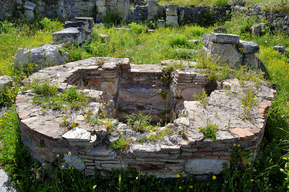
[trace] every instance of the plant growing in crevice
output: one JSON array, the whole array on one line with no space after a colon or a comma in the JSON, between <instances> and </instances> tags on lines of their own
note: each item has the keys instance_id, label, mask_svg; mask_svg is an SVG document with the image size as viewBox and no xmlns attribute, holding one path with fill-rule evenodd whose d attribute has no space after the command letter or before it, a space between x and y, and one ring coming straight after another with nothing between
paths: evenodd
<instances>
[{"instance_id":1,"label":"plant growing in crevice","mask_svg":"<svg viewBox=\"0 0 289 192\"><path fill-rule=\"evenodd\" d=\"M126 121L128 125L129 126L130 126L137 132L145 132L149 130L151 119L152 121L152 117L149 115L144 115L144 114L140 112L135 114L130 115L126 115Z\"/></svg>"},{"instance_id":2,"label":"plant growing in crevice","mask_svg":"<svg viewBox=\"0 0 289 192\"><path fill-rule=\"evenodd\" d=\"M258 102L256 98L255 93L252 88L253 87L249 87L249 88L244 90L244 94L239 96L239 97L241 100L241 107L243 108L242 119L245 120L251 118L251 116L250 114L253 107L253 106L258 105Z\"/></svg>"},{"instance_id":3,"label":"plant growing in crevice","mask_svg":"<svg viewBox=\"0 0 289 192\"><path fill-rule=\"evenodd\" d=\"M203 127L201 127L199 128L204 135L205 138L211 138L214 142L216 139L216 133L218 129L218 126L215 124L211 124L207 123L207 126Z\"/></svg>"},{"instance_id":4,"label":"plant growing in crevice","mask_svg":"<svg viewBox=\"0 0 289 192\"><path fill-rule=\"evenodd\" d=\"M167 95L169 92L165 90L161 89L159 89L158 95L160 95L164 101L165 100L166 100Z\"/></svg>"},{"instance_id":5,"label":"plant growing in crevice","mask_svg":"<svg viewBox=\"0 0 289 192\"><path fill-rule=\"evenodd\" d=\"M130 142L128 138L124 138L123 134L121 132L121 137L113 143L112 142L109 146L108 144L108 147L111 147L115 149L115 150L122 151L127 149L127 148L130 144Z\"/></svg>"},{"instance_id":6,"label":"plant growing in crevice","mask_svg":"<svg viewBox=\"0 0 289 192\"><path fill-rule=\"evenodd\" d=\"M195 91L194 97L201 103L204 108L206 107L207 101L207 95L205 91L204 90L203 88L202 93L203 94L196 93Z\"/></svg>"}]
</instances>

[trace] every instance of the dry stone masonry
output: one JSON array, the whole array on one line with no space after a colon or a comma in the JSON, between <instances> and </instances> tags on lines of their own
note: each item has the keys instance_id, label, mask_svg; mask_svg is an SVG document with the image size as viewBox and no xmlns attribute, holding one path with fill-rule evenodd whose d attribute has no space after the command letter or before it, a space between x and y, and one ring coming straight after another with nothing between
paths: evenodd
<instances>
[{"instance_id":1,"label":"dry stone masonry","mask_svg":"<svg viewBox=\"0 0 289 192\"><path fill-rule=\"evenodd\" d=\"M64 158L65 162L80 170L84 170L89 175L93 174L95 169L105 169L122 168L131 165L144 173L164 177L174 177L178 174L206 174L210 172L217 174L222 170L222 164L230 159L233 144L239 144L252 153L251 162L256 156L264 133L267 117L266 113L274 97L274 91L263 81L257 86L252 82L241 82L236 79L228 79L218 83L213 88L204 70L194 68L195 62L165 60L162 64L175 63L182 63L185 69L172 71L170 75L172 79L169 86L158 76L164 73L164 65L132 65L127 57L119 59L106 57L100 58L92 57L92 58L43 69L23 81L27 84L37 78L40 83L45 81L55 83L60 90L68 89L75 85L90 98L86 108L91 110L95 115L106 109L107 115L113 119L103 125L89 125L86 121L85 110L58 111L51 109L46 111L39 105L31 103L35 95L30 89L18 94L16 101L18 120L21 131L21 137L24 144L30 148L32 155L42 163L52 163L58 155ZM156 132L137 132L123 122L124 114L131 114L141 112L152 115L155 121L162 120L169 123L158 128L161 130L170 130L172 134L166 134L161 140L151 141L144 139L156 134ZM242 104L241 100L249 89L254 95L256 103L249 112L247 120L242 118L247 109ZM218 127L215 142L210 138L206 138L199 128L213 124ZM129 140L129 144L125 150L120 151L107 147L110 143L118 141L122 137ZM209 94L205 107L194 97L194 93L201 93L204 89ZM72 129L62 126L63 116L67 116L77 122L78 126ZM113 125L113 129L109 131L108 126L109 122ZM168 93L163 98L161 92ZM231 41L236 41L237 37L233 37ZM143 138L143 142L138 141Z\"/></svg>"}]
</instances>

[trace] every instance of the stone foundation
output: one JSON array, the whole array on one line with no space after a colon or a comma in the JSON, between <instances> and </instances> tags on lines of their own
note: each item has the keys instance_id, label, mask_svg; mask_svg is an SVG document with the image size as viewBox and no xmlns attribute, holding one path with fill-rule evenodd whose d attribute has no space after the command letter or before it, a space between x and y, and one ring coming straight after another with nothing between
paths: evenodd
<instances>
[{"instance_id":1,"label":"stone foundation","mask_svg":"<svg viewBox=\"0 0 289 192\"><path fill-rule=\"evenodd\" d=\"M245 151L251 151L253 155L250 161L255 159L264 134L267 117L266 113L274 97L273 90L263 81L257 87L251 82L239 83L238 79L228 79L216 84L218 86L208 88L211 83L201 69L189 67L194 64L183 61L162 61L162 63L177 62L182 62L185 69L173 71L169 76L172 80L169 85L162 81L159 76L163 73L164 65L133 65L127 58L119 59L104 57L106 58L93 58L52 67L41 70L23 81L27 83L35 79L57 83L58 89L67 89L75 85L91 99L86 108L92 110L94 114L100 113L101 109L106 108L109 117L114 118L114 123L112 131L108 131L107 125L90 125L85 122L84 110L63 112L51 109L43 112L41 105L32 104L32 100L35 94L28 90L18 95L16 101L18 120L21 131L21 137L24 144L29 147L33 156L42 163L52 163L58 155L64 155L64 161L78 169L84 169L88 175L93 174L95 169L105 169L122 168L130 165L145 173L162 177L174 177L178 174L207 174L212 171L215 175L222 171L222 163L226 162L231 158L232 146L238 144L245 147ZM134 130L126 124L121 122L124 118L124 111L128 114L140 112L152 115L156 121L161 119L168 122L164 127L160 127L153 131L141 133ZM246 107L242 106L241 96L251 87L255 97L256 103L249 112L250 118L242 119ZM218 128L215 141L210 138L205 138L199 128L214 123ZM114 143L122 137L129 140L129 144L126 149L118 151L107 147L110 143ZM69 129L60 125L64 115L71 117L79 124L76 128ZM194 97L194 93L200 93L205 89L208 94L205 107ZM166 129L170 130L171 134L166 134L161 140L151 141L147 139ZM166 99L160 96L159 90L168 91ZM164 108L165 116L159 114ZM120 105L123 111L117 110ZM147 138L140 142L139 138Z\"/></svg>"}]
</instances>

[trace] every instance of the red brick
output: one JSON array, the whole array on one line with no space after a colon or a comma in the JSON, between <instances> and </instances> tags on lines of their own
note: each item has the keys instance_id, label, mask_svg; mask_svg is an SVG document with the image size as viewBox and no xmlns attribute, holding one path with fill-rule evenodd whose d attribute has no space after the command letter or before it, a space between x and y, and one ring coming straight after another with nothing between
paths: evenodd
<instances>
[{"instance_id":1,"label":"red brick","mask_svg":"<svg viewBox=\"0 0 289 192\"><path fill-rule=\"evenodd\" d=\"M249 140L250 139L254 137L254 134L251 132L245 129L239 128L234 128L229 130L230 132L235 134L238 135L239 139L238 137L238 140L243 141Z\"/></svg>"},{"instance_id":2,"label":"red brick","mask_svg":"<svg viewBox=\"0 0 289 192\"><path fill-rule=\"evenodd\" d=\"M206 159L218 159L220 157L218 156L206 156Z\"/></svg>"},{"instance_id":3,"label":"red brick","mask_svg":"<svg viewBox=\"0 0 289 192\"><path fill-rule=\"evenodd\" d=\"M226 160L228 160L232 157L230 156L220 156L219 159Z\"/></svg>"},{"instance_id":4,"label":"red brick","mask_svg":"<svg viewBox=\"0 0 289 192\"><path fill-rule=\"evenodd\" d=\"M26 117L31 113L27 112L19 112L18 115L18 117L22 119L22 118Z\"/></svg>"},{"instance_id":5,"label":"red brick","mask_svg":"<svg viewBox=\"0 0 289 192\"><path fill-rule=\"evenodd\" d=\"M249 127L245 128L245 129L255 134L256 135L258 135L261 131L261 129L257 127ZM263 125L263 124L262 123L262 125Z\"/></svg>"},{"instance_id":6,"label":"red brick","mask_svg":"<svg viewBox=\"0 0 289 192\"><path fill-rule=\"evenodd\" d=\"M272 103L273 102L266 100L261 101L270 107Z\"/></svg>"}]
</instances>

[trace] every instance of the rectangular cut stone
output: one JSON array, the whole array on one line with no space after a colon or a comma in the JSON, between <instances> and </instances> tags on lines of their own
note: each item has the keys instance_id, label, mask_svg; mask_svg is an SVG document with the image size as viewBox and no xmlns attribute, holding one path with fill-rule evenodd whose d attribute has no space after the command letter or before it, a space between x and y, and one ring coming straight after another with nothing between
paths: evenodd
<instances>
[{"instance_id":1,"label":"rectangular cut stone","mask_svg":"<svg viewBox=\"0 0 289 192\"><path fill-rule=\"evenodd\" d=\"M162 158L169 157L169 154L159 154L151 153L150 156L153 157L161 157Z\"/></svg>"},{"instance_id":2,"label":"rectangular cut stone","mask_svg":"<svg viewBox=\"0 0 289 192\"><path fill-rule=\"evenodd\" d=\"M108 149L107 151L106 146L98 146L94 148L89 152L87 152L88 155L101 156L109 156L114 155L114 153L112 149Z\"/></svg>"},{"instance_id":3,"label":"rectangular cut stone","mask_svg":"<svg viewBox=\"0 0 289 192\"><path fill-rule=\"evenodd\" d=\"M186 171L192 174L208 174L211 172L213 172L215 174L219 174L222 170L222 164L226 162L227 162L227 160L213 159L189 159L185 165L185 171Z\"/></svg>"},{"instance_id":4,"label":"rectangular cut stone","mask_svg":"<svg viewBox=\"0 0 289 192\"><path fill-rule=\"evenodd\" d=\"M208 39L212 42L224 44L239 44L239 36L237 35L228 34L218 33L211 33L210 35L210 39Z\"/></svg>"},{"instance_id":5,"label":"rectangular cut stone","mask_svg":"<svg viewBox=\"0 0 289 192\"><path fill-rule=\"evenodd\" d=\"M251 54L258 53L260 48L259 49L259 45L257 43L251 42L240 40L239 44L237 44L237 49L238 47L239 51L245 54Z\"/></svg>"},{"instance_id":6,"label":"rectangular cut stone","mask_svg":"<svg viewBox=\"0 0 289 192\"><path fill-rule=\"evenodd\" d=\"M190 152L190 153L198 151L198 149L196 148L182 148L181 147L182 151L186 152Z\"/></svg>"}]
</instances>

